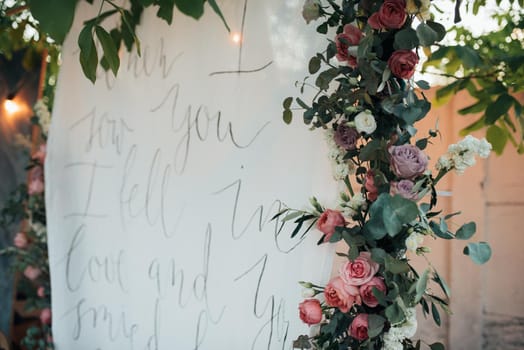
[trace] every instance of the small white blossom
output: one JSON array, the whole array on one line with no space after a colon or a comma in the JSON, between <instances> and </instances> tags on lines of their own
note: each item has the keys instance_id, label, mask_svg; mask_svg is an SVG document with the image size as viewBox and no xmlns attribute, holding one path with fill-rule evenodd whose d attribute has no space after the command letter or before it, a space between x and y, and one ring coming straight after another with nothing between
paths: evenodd
<instances>
[{"instance_id":1,"label":"small white blossom","mask_svg":"<svg viewBox=\"0 0 524 350\"><path fill-rule=\"evenodd\" d=\"M334 175L335 179L339 180L343 180L345 178L349 175L349 168L347 164L345 163L336 163L334 169Z\"/></svg>"},{"instance_id":2,"label":"small white blossom","mask_svg":"<svg viewBox=\"0 0 524 350\"><path fill-rule=\"evenodd\" d=\"M42 132L46 135L48 134L51 121L51 115L49 110L44 100L40 99L35 104L33 108L35 115L38 117L40 126L42 127Z\"/></svg>"},{"instance_id":3,"label":"small white blossom","mask_svg":"<svg viewBox=\"0 0 524 350\"><path fill-rule=\"evenodd\" d=\"M459 174L463 174L466 169L476 164L475 156L478 156L482 158L487 158L492 148L491 144L485 139L480 140L470 135L469 135L456 144L449 145L447 153L439 158L436 165L437 170L449 170L454 169Z\"/></svg>"},{"instance_id":4,"label":"small white blossom","mask_svg":"<svg viewBox=\"0 0 524 350\"><path fill-rule=\"evenodd\" d=\"M409 308L405 310L406 320L402 323L397 325L393 325L388 332L384 333L383 339L384 343L383 350L403 350L402 342L404 339L413 337L417 329L418 323L416 319L416 313L415 308Z\"/></svg>"},{"instance_id":5,"label":"small white blossom","mask_svg":"<svg viewBox=\"0 0 524 350\"><path fill-rule=\"evenodd\" d=\"M302 297L306 299L307 298L311 298L315 296L316 294L315 290L311 288L304 288L302 291Z\"/></svg>"},{"instance_id":6,"label":"small white blossom","mask_svg":"<svg viewBox=\"0 0 524 350\"><path fill-rule=\"evenodd\" d=\"M355 126L358 131L362 133L370 134L374 132L376 130L377 126L375 119L370 110L365 110L356 115L354 119Z\"/></svg>"},{"instance_id":7,"label":"small white blossom","mask_svg":"<svg viewBox=\"0 0 524 350\"><path fill-rule=\"evenodd\" d=\"M421 245L423 244L424 239L424 235L421 234L416 232L413 232L407 237L405 241L406 247L409 251L414 252L416 252L417 248Z\"/></svg>"}]
</instances>

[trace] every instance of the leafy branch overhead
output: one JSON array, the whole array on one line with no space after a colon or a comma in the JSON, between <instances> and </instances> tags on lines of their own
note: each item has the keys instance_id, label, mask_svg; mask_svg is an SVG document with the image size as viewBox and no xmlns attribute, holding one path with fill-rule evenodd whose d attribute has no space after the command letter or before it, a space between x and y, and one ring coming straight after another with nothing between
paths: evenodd
<instances>
[{"instance_id":1,"label":"leafy branch overhead","mask_svg":"<svg viewBox=\"0 0 524 350\"><path fill-rule=\"evenodd\" d=\"M85 76L94 83L96 79L96 71L99 64L106 70L111 70L116 77L120 65L118 53L122 45L129 51L135 46L140 56L140 41L136 34L136 27L140 22L141 16L145 9L151 7L155 8L157 17L172 25L175 8L182 13L195 19L199 19L204 13L206 2L221 19L225 27L229 32L229 28L216 0L130 0L128 8L117 4L111 0L83 0L100 7L96 17L86 21L78 37L78 44L80 48L80 63ZM40 29L59 44L63 43L72 25L79 0L26 0L32 14L40 24ZM118 25L109 30L101 26L103 22L114 16L118 17ZM100 44L100 50L95 43L95 38Z\"/></svg>"}]
</instances>

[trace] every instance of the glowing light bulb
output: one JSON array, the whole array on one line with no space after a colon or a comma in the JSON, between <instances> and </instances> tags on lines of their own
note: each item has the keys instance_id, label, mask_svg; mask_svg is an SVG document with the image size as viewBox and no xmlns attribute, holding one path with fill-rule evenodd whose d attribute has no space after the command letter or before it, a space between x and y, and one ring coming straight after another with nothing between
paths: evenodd
<instances>
[{"instance_id":1,"label":"glowing light bulb","mask_svg":"<svg viewBox=\"0 0 524 350\"><path fill-rule=\"evenodd\" d=\"M7 99L4 102L4 108L6 112L10 115L12 115L20 111L21 108L15 101Z\"/></svg>"},{"instance_id":2,"label":"glowing light bulb","mask_svg":"<svg viewBox=\"0 0 524 350\"><path fill-rule=\"evenodd\" d=\"M238 32L232 32L230 36L232 42L237 45L241 43L242 39L242 37L240 33Z\"/></svg>"}]
</instances>

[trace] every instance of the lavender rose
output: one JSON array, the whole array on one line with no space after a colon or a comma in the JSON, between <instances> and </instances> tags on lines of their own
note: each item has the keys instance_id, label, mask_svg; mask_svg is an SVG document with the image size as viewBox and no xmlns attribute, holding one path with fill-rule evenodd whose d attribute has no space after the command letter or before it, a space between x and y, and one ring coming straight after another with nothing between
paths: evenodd
<instances>
[{"instance_id":1,"label":"lavender rose","mask_svg":"<svg viewBox=\"0 0 524 350\"><path fill-rule=\"evenodd\" d=\"M421 174L426 170L428 163L428 158L417 146L409 144L398 146L392 146L389 148L390 158L390 162L392 170L398 177L405 179L413 179Z\"/></svg>"},{"instance_id":2,"label":"lavender rose","mask_svg":"<svg viewBox=\"0 0 524 350\"><path fill-rule=\"evenodd\" d=\"M337 145L342 148L346 150L352 150L356 148L356 143L360 137L360 133L354 128L348 126L344 124L339 124L335 132L334 136L334 140Z\"/></svg>"},{"instance_id":3,"label":"lavender rose","mask_svg":"<svg viewBox=\"0 0 524 350\"><path fill-rule=\"evenodd\" d=\"M390 194L393 195L398 194L403 197L410 200L417 200L419 195L415 192L413 192L414 182L410 180L404 179L397 182L391 182L390 190Z\"/></svg>"}]
</instances>

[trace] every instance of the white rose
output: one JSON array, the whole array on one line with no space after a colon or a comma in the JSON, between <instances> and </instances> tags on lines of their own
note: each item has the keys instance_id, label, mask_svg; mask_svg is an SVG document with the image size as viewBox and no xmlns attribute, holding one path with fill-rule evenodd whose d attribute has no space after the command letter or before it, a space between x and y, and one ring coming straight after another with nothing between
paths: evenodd
<instances>
[{"instance_id":1,"label":"white rose","mask_svg":"<svg viewBox=\"0 0 524 350\"><path fill-rule=\"evenodd\" d=\"M302 11L302 15L308 25L310 21L318 19L320 16L320 1L318 0L306 0L304 3Z\"/></svg>"},{"instance_id":2,"label":"white rose","mask_svg":"<svg viewBox=\"0 0 524 350\"><path fill-rule=\"evenodd\" d=\"M416 232L412 232L405 241L406 247L409 251L416 252L417 248L422 244L425 236Z\"/></svg>"},{"instance_id":3,"label":"white rose","mask_svg":"<svg viewBox=\"0 0 524 350\"><path fill-rule=\"evenodd\" d=\"M361 112L356 116L354 120L356 129L360 132L362 133L370 134L372 133L376 130L377 126L375 119L370 110L366 110Z\"/></svg>"}]
</instances>

